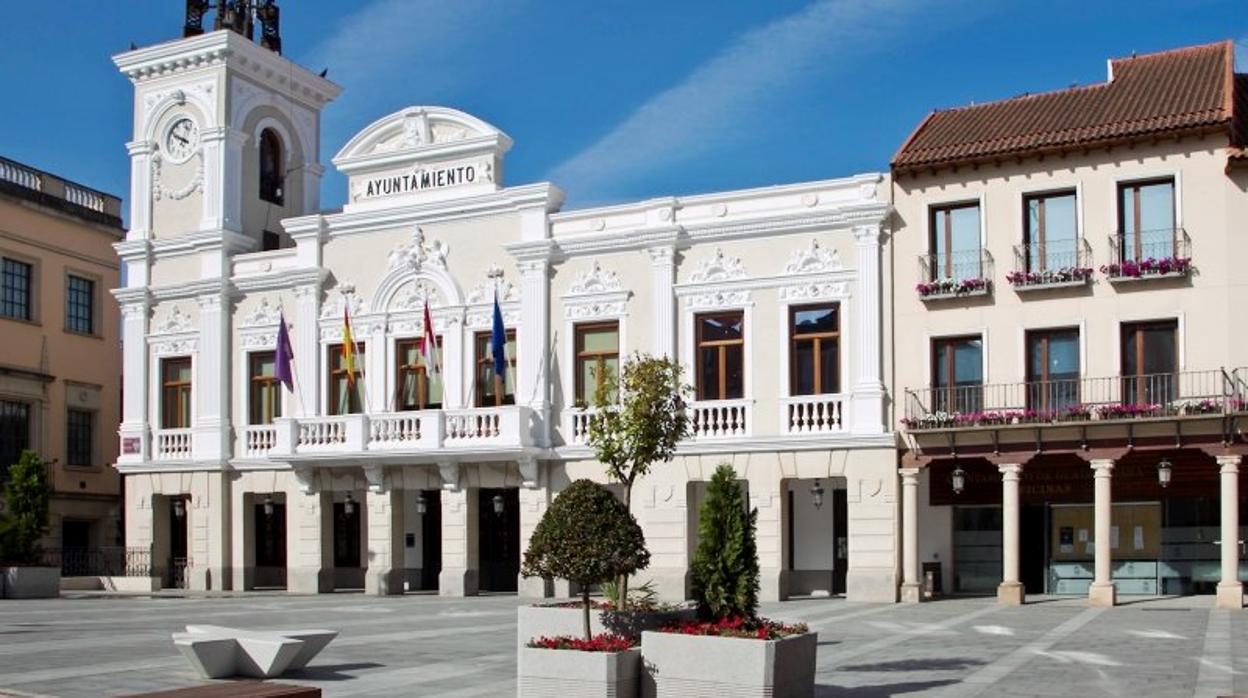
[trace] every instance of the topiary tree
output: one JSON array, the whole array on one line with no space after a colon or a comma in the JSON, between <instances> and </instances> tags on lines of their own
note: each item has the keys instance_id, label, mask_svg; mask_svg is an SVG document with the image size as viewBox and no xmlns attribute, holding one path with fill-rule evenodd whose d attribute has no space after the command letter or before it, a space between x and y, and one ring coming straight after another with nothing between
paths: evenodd
<instances>
[{"instance_id":1,"label":"topiary tree","mask_svg":"<svg viewBox=\"0 0 1248 698\"><path fill-rule=\"evenodd\" d=\"M636 480L650 472L653 464L671 461L679 442L689 436L689 426L685 400L693 390L682 380L683 368L679 363L668 358L635 353L623 366L618 377L608 374L599 383L594 402L597 412L590 421L587 441L598 461L604 464L609 477L622 485L625 508L631 511L631 491ZM628 602L628 575L621 575L616 581L619 592L617 607L624 611Z\"/></svg>"},{"instance_id":2,"label":"topiary tree","mask_svg":"<svg viewBox=\"0 0 1248 698\"><path fill-rule=\"evenodd\" d=\"M692 567L692 590L699 607L699 614L708 619L717 620L733 617L754 618L757 610L759 586L759 565L755 539L757 509L747 511L742 500L742 493L732 466L724 464L717 468L708 486L706 499L700 508L699 541Z\"/></svg>"},{"instance_id":3,"label":"topiary tree","mask_svg":"<svg viewBox=\"0 0 1248 698\"><path fill-rule=\"evenodd\" d=\"M589 587L645 568L649 563L650 556L640 527L624 505L605 488L589 480L582 479L574 482L556 497L534 530L523 561L522 572L526 577L561 578L577 583L581 587L585 638L591 639Z\"/></svg>"},{"instance_id":4,"label":"topiary tree","mask_svg":"<svg viewBox=\"0 0 1248 698\"><path fill-rule=\"evenodd\" d=\"M39 539L47 532L50 492L46 464L34 451L24 450L21 455L18 463L10 467L4 488L6 508L6 515L0 539L0 559L10 562L24 564L38 564L41 554Z\"/></svg>"}]
</instances>

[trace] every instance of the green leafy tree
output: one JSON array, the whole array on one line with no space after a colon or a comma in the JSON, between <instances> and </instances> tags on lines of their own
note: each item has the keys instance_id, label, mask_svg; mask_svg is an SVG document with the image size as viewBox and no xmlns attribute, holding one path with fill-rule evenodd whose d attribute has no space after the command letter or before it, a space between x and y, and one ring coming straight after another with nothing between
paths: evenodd
<instances>
[{"instance_id":1,"label":"green leafy tree","mask_svg":"<svg viewBox=\"0 0 1248 698\"><path fill-rule=\"evenodd\" d=\"M18 463L10 467L4 489L6 509L6 514L0 538L2 546L0 557L9 562L28 564L38 563L41 555L39 540L47 532L50 494L46 463L33 451L27 450L22 452Z\"/></svg>"},{"instance_id":2,"label":"green leafy tree","mask_svg":"<svg viewBox=\"0 0 1248 698\"><path fill-rule=\"evenodd\" d=\"M523 561L522 572L526 577L563 578L579 585L582 596L585 639L591 639L589 587L646 568L650 558L640 526L626 508L606 488L589 480L582 479L574 482L557 496L534 530Z\"/></svg>"},{"instance_id":3,"label":"green leafy tree","mask_svg":"<svg viewBox=\"0 0 1248 698\"><path fill-rule=\"evenodd\" d=\"M743 494L732 467L724 463L717 468L708 486L707 495L700 509L699 542L692 567L692 588L701 616L716 620L734 617L755 618L757 609L759 588L759 565L755 537L757 509L747 511L743 501Z\"/></svg>"},{"instance_id":4,"label":"green leafy tree","mask_svg":"<svg viewBox=\"0 0 1248 698\"><path fill-rule=\"evenodd\" d=\"M693 391L683 380L683 369L679 363L668 358L635 353L621 368L619 377L608 375L599 381L595 397L596 412L589 425L588 443L606 469L609 477L622 485L625 507L631 511L631 498L634 482L650 472L654 464L672 461L678 443L687 437L690 431L685 400ZM619 589L619 609L624 610L629 599L627 574L616 579Z\"/></svg>"}]
</instances>

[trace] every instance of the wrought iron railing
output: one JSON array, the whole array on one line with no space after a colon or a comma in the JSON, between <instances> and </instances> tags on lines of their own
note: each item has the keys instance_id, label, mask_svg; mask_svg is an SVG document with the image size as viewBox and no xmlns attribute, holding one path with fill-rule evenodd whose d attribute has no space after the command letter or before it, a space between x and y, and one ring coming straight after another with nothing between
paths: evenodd
<instances>
[{"instance_id":1,"label":"wrought iron railing","mask_svg":"<svg viewBox=\"0 0 1248 698\"><path fill-rule=\"evenodd\" d=\"M909 430L942 429L1018 424L1139 419L1236 413L1248 410L1248 368L1229 371L1224 369L1126 376L1058 379L1014 383L969 385L907 390L903 427Z\"/></svg>"},{"instance_id":2,"label":"wrought iron railing","mask_svg":"<svg viewBox=\"0 0 1248 698\"><path fill-rule=\"evenodd\" d=\"M1016 245L1014 249L1014 269L1005 277L1014 287L1019 288L1086 283L1092 276L1091 248L1087 240L1075 239Z\"/></svg>"},{"instance_id":3,"label":"wrought iron railing","mask_svg":"<svg viewBox=\"0 0 1248 698\"><path fill-rule=\"evenodd\" d=\"M151 550L145 547L97 547L95 548L64 548L44 549L42 563L47 566L60 568L62 576L95 576L146 577L153 576L153 570Z\"/></svg>"},{"instance_id":4,"label":"wrought iron railing","mask_svg":"<svg viewBox=\"0 0 1248 698\"><path fill-rule=\"evenodd\" d=\"M1189 273L1191 264L1191 239L1181 227L1133 232L1120 232L1109 237L1111 256L1109 263L1101 267L1101 271L1112 280L1124 280L1164 276L1181 276Z\"/></svg>"},{"instance_id":5,"label":"wrought iron railing","mask_svg":"<svg viewBox=\"0 0 1248 698\"><path fill-rule=\"evenodd\" d=\"M928 298L987 294L990 290L993 273L993 259L987 250L976 249L941 253L932 253L919 256L919 269L921 281L916 285L916 290L921 298Z\"/></svg>"}]
</instances>

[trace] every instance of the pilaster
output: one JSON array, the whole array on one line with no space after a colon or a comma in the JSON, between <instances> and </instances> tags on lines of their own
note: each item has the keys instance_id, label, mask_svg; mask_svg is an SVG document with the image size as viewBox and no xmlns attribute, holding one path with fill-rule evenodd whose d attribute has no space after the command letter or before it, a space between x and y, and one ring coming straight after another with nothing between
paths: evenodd
<instances>
[{"instance_id":1,"label":"pilaster","mask_svg":"<svg viewBox=\"0 0 1248 698\"><path fill-rule=\"evenodd\" d=\"M656 356L677 357L675 325L675 243L669 243L646 248L651 261L652 276L651 285L654 300L653 313L653 351Z\"/></svg>"},{"instance_id":2,"label":"pilaster","mask_svg":"<svg viewBox=\"0 0 1248 698\"><path fill-rule=\"evenodd\" d=\"M519 497L520 515L519 546L521 551L527 550L534 530L544 515L551 501L548 479L544 472L545 465L539 462L534 462L538 476L533 480L524 482L518 493ZM554 581L537 578L527 578L520 574L518 582L519 595L524 598L548 598L554 595Z\"/></svg>"},{"instance_id":3,"label":"pilaster","mask_svg":"<svg viewBox=\"0 0 1248 698\"><path fill-rule=\"evenodd\" d=\"M315 416L320 410L320 388L318 364L320 355L319 344L320 286L315 284L295 287L294 292L296 299L296 315L292 332L295 398L293 402L295 416Z\"/></svg>"},{"instance_id":4,"label":"pilaster","mask_svg":"<svg viewBox=\"0 0 1248 698\"><path fill-rule=\"evenodd\" d=\"M122 318L122 336L123 374L126 378L126 386L122 398L122 419L119 429L120 446L118 464L137 464L149 461L151 457L147 398L149 393L148 347L146 341L147 325L151 312L150 296L145 292L136 300L121 304Z\"/></svg>"},{"instance_id":5,"label":"pilaster","mask_svg":"<svg viewBox=\"0 0 1248 698\"><path fill-rule=\"evenodd\" d=\"M443 596L474 596L478 593L479 571L478 499L476 488L460 487L458 473L454 472L454 483L446 476L459 466L439 466L443 477L441 512L442 520L442 567L439 577L439 594Z\"/></svg>"},{"instance_id":6,"label":"pilaster","mask_svg":"<svg viewBox=\"0 0 1248 698\"><path fill-rule=\"evenodd\" d=\"M853 415L852 432L862 434L878 434L884 431L884 401L885 391L882 379L882 339L880 226L876 225L854 227L857 255L856 283L854 296L856 357L858 371L853 390Z\"/></svg>"},{"instance_id":7,"label":"pilaster","mask_svg":"<svg viewBox=\"0 0 1248 698\"><path fill-rule=\"evenodd\" d=\"M229 299L223 290L197 298L200 310L198 354L195 359L195 374L192 394L195 405L193 455L196 460L221 462L229 457L230 417L230 382L231 368L229 323L231 311Z\"/></svg>"},{"instance_id":8,"label":"pilaster","mask_svg":"<svg viewBox=\"0 0 1248 698\"><path fill-rule=\"evenodd\" d=\"M152 141L140 140L127 143L127 150L130 156L131 164L130 191L130 211L129 228L126 235L126 240L145 240L151 237L152 209L151 175L152 159L155 145Z\"/></svg>"},{"instance_id":9,"label":"pilaster","mask_svg":"<svg viewBox=\"0 0 1248 698\"><path fill-rule=\"evenodd\" d=\"M319 490L312 472L296 470L287 490L288 515L287 538L287 591L293 593L320 593L333 591L333 516L332 493Z\"/></svg>"},{"instance_id":10,"label":"pilaster","mask_svg":"<svg viewBox=\"0 0 1248 698\"><path fill-rule=\"evenodd\" d=\"M788 549L786 525L787 519L788 499L780 488L781 482L777 473L759 470L768 477L749 480L749 492L750 506L757 510L756 543L760 572L760 585L759 600L765 602L782 601L788 599L788 567L784 558Z\"/></svg>"},{"instance_id":11,"label":"pilaster","mask_svg":"<svg viewBox=\"0 0 1248 698\"><path fill-rule=\"evenodd\" d=\"M405 574L403 562L403 508L402 491L391 486L384 476L381 466L367 466L366 472L370 484L366 496L368 533L367 538L367 569L365 579L365 593L372 595L387 595L402 594L404 590ZM375 474L367 474L368 468L375 468Z\"/></svg>"},{"instance_id":12,"label":"pilaster","mask_svg":"<svg viewBox=\"0 0 1248 698\"><path fill-rule=\"evenodd\" d=\"M227 230L242 233L242 179L243 165L242 148L248 137L245 133L226 126L203 129L201 135L204 163L203 212L200 225L200 230Z\"/></svg>"},{"instance_id":13,"label":"pilaster","mask_svg":"<svg viewBox=\"0 0 1248 698\"><path fill-rule=\"evenodd\" d=\"M518 376L516 404L526 404L542 417L544 428L542 432L543 446L550 443L549 432L550 387L548 378L551 353L548 346L550 333L549 312L549 261L543 257L518 261L521 279L521 310L520 327L517 333L518 352L517 357Z\"/></svg>"}]
</instances>

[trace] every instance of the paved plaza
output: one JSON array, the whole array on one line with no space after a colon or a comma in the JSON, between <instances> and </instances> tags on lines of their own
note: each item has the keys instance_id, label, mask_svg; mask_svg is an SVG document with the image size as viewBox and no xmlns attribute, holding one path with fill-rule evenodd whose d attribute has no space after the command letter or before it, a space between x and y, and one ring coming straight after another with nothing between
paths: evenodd
<instances>
[{"instance_id":1,"label":"paved plaza","mask_svg":"<svg viewBox=\"0 0 1248 698\"><path fill-rule=\"evenodd\" d=\"M325 627L342 633L306 670L288 677L291 682L320 686L326 696L514 696L516 597L504 596L454 599L423 595L381 598L352 594L305 596L261 593L204 596L164 593L143 597L82 594L56 601L0 601L0 694L77 697L118 695L200 684L169 638L189 622L250 628ZM820 633L817 696L1193 696L1215 696L1248 691L1248 658L1236 649L1248 647L1248 614L1213 610L1211 597L1131 600L1114 610L1090 609L1079 599L1042 599L1023 607L1000 607L992 599L953 599L913 606L854 604L833 598L765 605L764 612L772 617L805 620Z\"/></svg>"}]
</instances>

